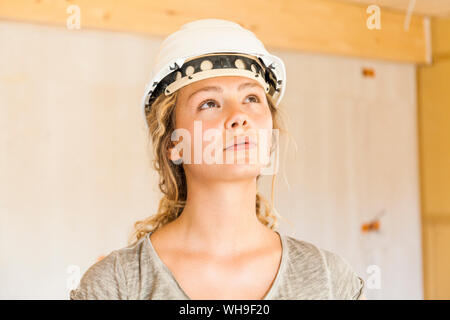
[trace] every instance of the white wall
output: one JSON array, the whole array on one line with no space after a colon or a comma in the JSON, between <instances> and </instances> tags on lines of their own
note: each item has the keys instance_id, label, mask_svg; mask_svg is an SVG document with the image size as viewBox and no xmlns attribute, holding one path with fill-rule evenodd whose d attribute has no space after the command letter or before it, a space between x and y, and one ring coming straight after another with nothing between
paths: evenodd
<instances>
[{"instance_id":1,"label":"white wall","mask_svg":"<svg viewBox=\"0 0 450 320\"><path fill-rule=\"evenodd\" d=\"M125 245L133 223L155 212L158 204L157 177L150 167L151 156L146 149L149 142L146 138L139 103L159 44L162 39L130 34L81 30L73 31L47 26L0 21L0 299L68 299L67 281L72 277L67 273L69 265L78 265L82 274L100 256ZM287 90L282 106L289 117L289 129L298 146L298 152L288 150L277 179L276 204L279 212L293 224L281 223L281 231L338 253L347 258L361 276L367 280L366 266L375 264L381 267L381 290L367 289L367 298L422 298L421 244L418 184L415 85L415 66L299 53L272 51L285 61L287 68ZM381 219L381 233L368 236L360 232L361 224L383 209L387 212ZM361 74L362 65L375 68L376 78L364 78ZM270 180L265 177L262 188L269 198Z\"/></svg>"},{"instance_id":2,"label":"white wall","mask_svg":"<svg viewBox=\"0 0 450 320\"><path fill-rule=\"evenodd\" d=\"M370 289L366 291L368 298L400 299L423 299L422 266L416 114L415 66L409 65L294 53L279 53L285 61L288 69L287 94L283 104L291 120L290 130L298 145L298 152L288 155L284 172L291 186L289 190L284 184L280 184L277 200L283 214L293 222L292 228L288 226L284 229L299 238L307 240L327 249L337 252L349 260L361 276L368 280L367 266L378 265L381 272L381 290ZM361 224L371 220L383 209L385 213L380 220L380 233L365 234L361 233ZM375 78L362 77L362 67L374 68Z\"/></svg>"}]
</instances>

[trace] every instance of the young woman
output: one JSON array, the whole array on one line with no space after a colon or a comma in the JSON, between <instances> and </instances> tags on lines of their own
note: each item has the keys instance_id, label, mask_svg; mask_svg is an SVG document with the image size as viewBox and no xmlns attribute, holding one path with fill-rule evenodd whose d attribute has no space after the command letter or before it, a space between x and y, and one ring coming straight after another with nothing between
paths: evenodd
<instances>
[{"instance_id":1,"label":"young woman","mask_svg":"<svg viewBox=\"0 0 450 320\"><path fill-rule=\"evenodd\" d=\"M146 123L153 143L155 169L160 173L160 188L163 194L157 214L136 223L135 241L127 247L113 251L106 257L89 268L82 277L79 287L70 294L70 299L361 299L364 284L345 260L336 254L319 248L310 243L281 234L276 230L277 216L272 206L257 191L257 181L267 164L259 159L252 161L251 152L263 150L259 155L273 156L277 141L256 135L262 132L273 138L274 130L281 130L278 105L285 90L285 72L282 60L268 53L253 33L230 21L211 19L204 19L186 24L176 33L168 37L162 44L144 100ZM209 153L215 162L206 159ZM215 139L211 138L210 132L215 133Z\"/></svg>"}]
</instances>

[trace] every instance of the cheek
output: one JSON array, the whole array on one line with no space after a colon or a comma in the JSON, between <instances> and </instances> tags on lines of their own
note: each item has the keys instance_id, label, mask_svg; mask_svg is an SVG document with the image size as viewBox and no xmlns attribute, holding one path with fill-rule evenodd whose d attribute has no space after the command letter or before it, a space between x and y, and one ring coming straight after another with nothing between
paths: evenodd
<instances>
[{"instance_id":1,"label":"cheek","mask_svg":"<svg viewBox=\"0 0 450 320\"><path fill-rule=\"evenodd\" d=\"M189 139L187 140L185 145L190 142L191 155L193 156L196 151L201 151L202 153L206 146L212 143L217 144L220 142L216 140L222 137L217 137L211 138L212 140L207 141L206 137L211 136L211 131L219 135L224 130L220 130L220 126L214 125L216 124L194 119L188 121L185 119L178 124L180 129L181 128L185 129L184 133L189 135ZM202 147L198 150L194 149L198 147Z\"/></svg>"},{"instance_id":2,"label":"cheek","mask_svg":"<svg viewBox=\"0 0 450 320\"><path fill-rule=\"evenodd\" d=\"M256 126L259 128L271 129L273 126L273 122L272 115L270 111L269 107L267 107L264 112L260 115L259 115L257 119Z\"/></svg>"}]
</instances>

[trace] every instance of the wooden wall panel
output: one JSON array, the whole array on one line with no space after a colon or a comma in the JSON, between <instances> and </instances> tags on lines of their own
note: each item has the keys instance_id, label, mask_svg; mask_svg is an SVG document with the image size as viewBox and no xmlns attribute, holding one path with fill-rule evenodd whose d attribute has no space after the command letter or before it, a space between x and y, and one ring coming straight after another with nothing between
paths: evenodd
<instances>
[{"instance_id":1,"label":"wooden wall panel","mask_svg":"<svg viewBox=\"0 0 450 320\"><path fill-rule=\"evenodd\" d=\"M449 88L450 78L450 19L433 19L431 24L433 44L433 66L422 66L418 68L418 100L419 136L422 219L424 259L423 263L424 275L424 291L426 299L450 299L450 146L450 92Z\"/></svg>"},{"instance_id":2,"label":"wooden wall panel","mask_svg":"<svg viewBox=\"0 0 450 320\"><path fill-rule=\"evenodd\" d=\"M445 19L439 18L434 18L432 25L432 38L434 55L435 59L444 58L450 58L450 18Z\"/></svg>"},{"instance_id":3,"label":"wooden wall panel","mask_svg":"<svg viewBox=\"0 0 450 320\"><path fill-rule=\"evenodd\" d=\"M450 240L450 219L443 219L436 218L432 219L428 219L425 225L424 232L425 245L424 252L424 258L425 266L424 270L425 288L425 296L430 299L450 299L450 252L449 248Z\"/></svg>"},{"instance_id":4,"label":"wooden wall panel","mask_svg":"<svg viewBox=\"0 0 450 320\"><path fill-rule=\"evenodd\" d=\"M421 154L420 152L422 175L422 196L424 215L446 215L450 218L450 100L450 92L449 88L450 78L450 57L449 59L437 60L432 66L419 68L419 113L420 135L419 134Z\"/></svg>"}]
</instances>

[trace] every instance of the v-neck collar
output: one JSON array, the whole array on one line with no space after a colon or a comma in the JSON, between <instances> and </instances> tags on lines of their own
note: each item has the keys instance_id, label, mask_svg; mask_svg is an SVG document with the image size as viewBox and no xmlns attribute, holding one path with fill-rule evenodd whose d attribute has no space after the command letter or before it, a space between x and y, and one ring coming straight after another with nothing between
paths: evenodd
<instances>
[{"instance_id":1,"label":"v-neck collar","mask_svg":"<svg viewBox=\"0 0 450 320\"><path fill-rule=\"evenodd\" d=\"M282 247L282 251L281 260L275 279L272 284L269 290L266 294L262 300L269 300L274 294L278 287L284 272L287 257L287 253L288 247L286 241L285 236L280 234L278 231L274 231L279 235L281 241ZM170 277L177 290L183 295L186 300L192 300L185 292L180 285L169 268L165 264L161 259L153 246L151 241L150 236L152 232L148 232L146 236L150 251L151 255L155 260Z\"/></svg>"}]
</instances>

